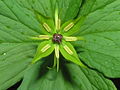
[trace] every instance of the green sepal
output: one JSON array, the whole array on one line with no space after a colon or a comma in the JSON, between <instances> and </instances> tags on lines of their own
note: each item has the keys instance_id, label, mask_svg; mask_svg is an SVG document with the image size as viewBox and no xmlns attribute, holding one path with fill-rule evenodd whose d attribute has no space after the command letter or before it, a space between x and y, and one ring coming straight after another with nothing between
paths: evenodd
<instances>
[{"instance_id":1,"label":"green sepal","mask_svg":"<svg viewBox=\"0 0 120 90\"><path fill-rule=\"evenodd\" d=\"M53 52L54 48L54 44L51 43L51 41L43 41L45 42L41 42L38 47L37 49L36 56L35 54L33 61L32 59L32 64L36 62L42 58L47 56L51 54ZM42 49L44 50L44 49L46 45L50 45L50 46L47 50L43 52Z\"/></svg>"},{"instance_id":2,"label":"green sepal","mask_svg":"<svg viewBox=\"0 0 120 90\"><path fill-rule=\"evenodd\" d=\"M55 31L55 27L54 20L48 17L46 17L40 13L34 10L34 15L35 13L36 18L41 25L43 26L44 22L45 23L51 28L51 32L50 33L46 31L47 30L43 27L44 30L43 33L46 34L54 33Z\"/></svg>"},{"instance_id":3,"label":"green sepal","mask_svg":"<svg viewBox=\"0 0 120 90\"><path fill-rule=\"evenodd\" d=\"M63 41L61 45L60 43L60 51L63 56L65 59L70 61L76 64L86 68L86 67L80 60L74 48L71 44L71 43L64 41ZM67 52L64 48L65 44L71 51L71 54Z\"/></svg>"},{"instance_id":4,"label":"green sepal","mask_svg":"<svg viewBox=\"0 0 120 90\"><path fill-rule=\"evenodd\" d=\"M87 16L82 16L74 20L71 20L63 24L61 28L61 32L59 32L63 35L69 36L74 34L78 32L80 29L86 17ZM70 23L74 23L74 26L71 28L69 29L71 30L65 31L64 32L64 28L70 24Z\"/></svg>"}]
</instances>

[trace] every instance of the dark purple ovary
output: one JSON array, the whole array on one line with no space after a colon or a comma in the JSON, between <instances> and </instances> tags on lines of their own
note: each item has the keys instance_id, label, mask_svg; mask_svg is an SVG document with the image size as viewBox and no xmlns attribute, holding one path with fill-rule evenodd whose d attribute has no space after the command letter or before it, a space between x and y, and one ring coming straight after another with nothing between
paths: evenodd
<instances>
[{"instance_id":1,"label":"dark purple ovary","mask_svg":"<svg viewBox=\"0 0 120 90\"><path fill-rule=\"evenodd\" d=\"M54 34L53 37L53 39L52 39L54 43L56 43L60 44L62 41L63 36L60 34Z\"/></svg>"}]
</instances>

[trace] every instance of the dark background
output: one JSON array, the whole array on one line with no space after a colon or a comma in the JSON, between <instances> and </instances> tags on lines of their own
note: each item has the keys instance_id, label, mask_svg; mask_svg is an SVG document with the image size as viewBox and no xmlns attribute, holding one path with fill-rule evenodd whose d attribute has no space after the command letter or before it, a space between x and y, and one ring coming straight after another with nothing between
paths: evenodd
<instances>
[{"instance_id":1,"label":"dark background","mask_svg":"<svg viewBox=\"0 0 120 90\"><path fill-rule=\"evenodd\" d=\"M111 79L114 83L116 86L118 90L120 90L120 78L115 78L117 79Z\"/></svg>"},{"instance_id":2,"label":"dark background","mask_svg":"<svg viewBox=\"0 0 120 90\"><path fill-rule=\"evenodd\" d=\"M117 79L110 79L113 81L116 86L118 90L120 90L120 78L115 78ZM21 83L22 81L22 80L16 84L8 89L6 90L17 90L17 89Z\"/></svg>"}]
</instances>

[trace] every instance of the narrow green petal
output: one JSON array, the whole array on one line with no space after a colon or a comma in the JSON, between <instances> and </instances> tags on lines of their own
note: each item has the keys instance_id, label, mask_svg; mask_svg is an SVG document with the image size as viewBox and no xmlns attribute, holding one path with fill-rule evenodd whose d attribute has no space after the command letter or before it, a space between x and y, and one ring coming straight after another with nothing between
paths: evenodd
<instances>
[{"instance_id":1,"label":"narrow green petal","mask_svg":"<svg viewBox=\"0 0 120 90\"><path fill-rule=\"evenodd\" d=\"M55 44L55 52L56 58L60 59L59 58L59 45Z\"/></svg>"},{"instance_id":2,"label":"narrow green petal","mask_svg":"<svg viewBox=\"0 0 120 90\"><path fill-rule=\"evenodd\" d=\"M77 37L77 41L84 40L86 39L83 37Z\"/></svg>"},{"instance_id":3,"label":"narrow green petal","mask_svg":"<svg viewBox=\"0 0 120 90\"><path fill-rule=\"evenodd\" d=\"M58 31L60 28L61 24L61 20L59 18L58 7L56 7L55 14L55 22L56 30Z\"/></svg>"},{"instance_id":4,"label":"narrow green petal","mask_svg":"<svg viewBox=\"0 0 120 90\"><path fill-rule=\"evenodd\" d=\"M61 21L62 20L58 19L58 23L57 27L58 31L61 27Z\"/></svg>"},{"instance_id":5,"label":"narrow green petal","mask_svg":"<svg viewBox=\"0 0 120 90\"><path fill-rule=\"evenodd\" d=\"M39 35L38 37L42 39L42 38L45 39L50 39L50 36L48 35Z\"/></svg>"},{"instance_id":6,"label":"narrow green petal","mask_svg":"<svg viewBox=\"0 0 120 90\"><path fill-rule=\"evenodd\" d=\"M54 59L54 63L53 67L55 67L56 65L57 69L57 73L59 70L59 45L57 44L55 44L55 52Z\"/></svg>"},{"instance_id":7,"label":"narrow green petal","mask_svg":"<svg viewBox=\"0 0 120 90\"><path fill-rule=\"evenodd\" d=\"M63 39L64 37L65 41L76 41L81 40L85 40L85 38L81 37L72 37L64 36Z\"/></svg>"},{"instance_id":8,"label":"narrow green petal","mask_svg":"<svg viewBox=\"0 0 120 90\"><path fill-rule=\"evenodd\" d=\"M45 57L49 55L53 52L54 48L54 45L50 42L52 41L43 41L45 42L41 42L38 47L37 50L36 54L33 60L32 59L32 63L34 63L41 59L41 58Z\"/></svg>"},{"instance_id":9,"label":"narrow green petal","mask_svg":"<svg viewBox=\"0 0 120 90\"><path fill-rule=\"evenodd\" d=\"M57 26L58 16L58 7L56 7L55 14L55 23Z\"/></svg>"},{"instance_id":10,"label":"narrow green petal","mask_svg":"<svg viewBox=\"0 0 120 90\"><path fill-rule=\"evenodd\" d=\"M48 35L40 35L36 37L30 37L31 39L36 40L43 40L46 39L44 40L50 39L50 36Z\"/></svg>"},{"instance_id":11,"label":"narrow green petal","mask_svg":"<svg viewBox=\"0 0 120 90\"><path fill-rule=\"evenodd\" d=\"M63 39L64 37L65 41L77 41L79 39L76 37L70 37L64 36Z\"/></svg>"},{"instance_id":12,"label":"narrow green petal","mask_svg":"<svg viewBox=\"0 0 120 90\"><path fill-rule=\"evenodd\" d=\"M74 48L69 42L63 41L61 45L60 43L60 51L62 55L63 55L65 59L70 61L76 64L86 68L86 67L80 60Z\"/></svg>"}]
</instances>

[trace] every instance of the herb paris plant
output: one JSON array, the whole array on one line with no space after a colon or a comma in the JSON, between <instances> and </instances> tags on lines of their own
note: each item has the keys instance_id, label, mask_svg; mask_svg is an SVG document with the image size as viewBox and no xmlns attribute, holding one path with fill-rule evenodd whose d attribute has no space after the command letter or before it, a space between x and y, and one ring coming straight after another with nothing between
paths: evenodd
<instances>
[{"instance_id":1,"label":"herb paris plant","mask_svg":"<svg viewBox=\"0 0 120 90\"><path fill-rule=\"evenodd\" d=\"M77 37L69 36L69 31L68 33L69 30L70 32L72 27L72 32L70 34L71 35L75 32L73 31L78 31L74 29L74 27L76 23L80 23L82 25L83 20L84 22L84 17L80 18L77 18L79 19L72 21L66 23L68 24L63 24L61 27L61 19L59 18L58 9L56 9L55 14L55 26L54 24L52 25L53 20L50 19L49 21L51 21L48 26L47 22L44 20L47 20L47 18L45 18L39 13L35 11L34 11L37 18L44 28L47 33L47 35L40 35L36 37L31 37L31 39L38 40L48 40L46 41L41 42L39 46L38 47L37 52L32 62L33 63L34 63L44 57L47 56L52 53L55 48L54 63L53 67L55 67L57 64L57 72L59 68L59 50L61 53L66 59L71 61L83 67L85 67L79 59L79 58L74 48L69 42L74 41L80 40L84 40L84 38L82 37ZM54 27L49 27L52 26ZM43 22L42 20L43 18Z\"/></svg>"},{"instance_id":2,"label":"herb paris plant","mask_svg":"<svg viewBox=\"0 0 120 90\"><path fill-rule=\"evenodd\" d=\"M56 90L56 88L59 90L116 90L116 88L112 82L107 78L119 78L120 76L120 15L120 0L0 0L0 90L6 90L10 87L15 84L22 79L22 82L18 88L15 89L20 90ZM77 64L81 61L89 68L84 68ZM56 68L47 68L53 66L53 60L55 61L54 66L58 65L57 66L57 71L59 67L59 72L56 72ZM38 51L38 56L39 60L37 61L34 56L37 50ZM59 64L57 58L60 54L53 52L56 51L62 54L59 59ZM72 40L85 38L85 40L70 41L72 36ZM70 55L75 50L78 56ZM58 11L54 12L56 4L58 5ZM75 65L74 63L79 56L79 61ZM62 42L68 47L63 48ZM68 60L73 62L65 62ZM38 45L39 50L36 49ZM72 49L73 45L75 49ZM35 64L31 64L32 61ZM46 52L41 52L41 50ZM41 53L39 56L39 52Z\"/></svg>"}]
</instances>

